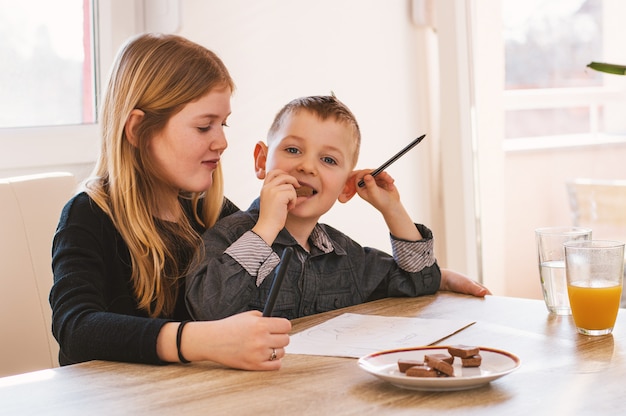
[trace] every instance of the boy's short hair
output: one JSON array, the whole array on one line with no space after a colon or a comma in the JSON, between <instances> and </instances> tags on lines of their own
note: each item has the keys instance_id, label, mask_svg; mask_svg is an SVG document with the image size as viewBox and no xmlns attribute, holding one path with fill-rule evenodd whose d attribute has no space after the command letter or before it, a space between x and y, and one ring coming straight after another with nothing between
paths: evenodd
<instances>
[{"instance_id":1,"label":"boy's short hair","mask_svg":"<svg viewBox=\"0 0 626 416\"><path fill-rule=\"evenodd\" d=\"M268 132L268 143L280 129L285 119L297 113L302 110L308 111L323 120L334 118L337 122L345 124L351 127L355 143L354 159L353 166L356 165L360 149L361 135L359 126L355 117L348 107L333 95L326 96L309 96L297 98L286 104L277 114Z\"/></svg>"}]
</instances>

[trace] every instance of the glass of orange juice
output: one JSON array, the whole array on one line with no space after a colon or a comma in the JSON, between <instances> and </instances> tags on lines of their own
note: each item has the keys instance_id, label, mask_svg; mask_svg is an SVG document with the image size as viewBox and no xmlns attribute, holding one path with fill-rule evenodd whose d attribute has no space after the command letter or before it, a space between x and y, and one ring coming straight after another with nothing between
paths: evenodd
<instances>
[{"instance_id":1,"label":"glass of orange juice","mask_svg":"<svg viewBox=\"0 0 626 416\"><path fill-rule=\"evenodd\" d=\"M569 298L573 319L579 333L587 335L606 335L612 332L618 313L623 285L624 263L624 243L619 241L597 240L566 241L564 245L565 255L565 267Z\"/></svg>"}]
</instances>

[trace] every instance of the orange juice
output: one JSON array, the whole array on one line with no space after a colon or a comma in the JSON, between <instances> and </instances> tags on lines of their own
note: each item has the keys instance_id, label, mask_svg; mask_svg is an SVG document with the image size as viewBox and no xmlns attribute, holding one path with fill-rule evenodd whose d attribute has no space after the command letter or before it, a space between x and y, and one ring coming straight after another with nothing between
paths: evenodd
<instances>
[{"instance_id":1,"label":"orange juice","mask_svg":"<svg viewBox=\"0 0 626 416\"><path fill-rule=\"evenodd\" d=\"M602 330L611 328L614 326L620 304L621 292L622 288L613 281L594 281L592 288L588 282L573 282L568 285L568 293L574 321L577 327L589 330Z\"/></svg>"}]
</instances>

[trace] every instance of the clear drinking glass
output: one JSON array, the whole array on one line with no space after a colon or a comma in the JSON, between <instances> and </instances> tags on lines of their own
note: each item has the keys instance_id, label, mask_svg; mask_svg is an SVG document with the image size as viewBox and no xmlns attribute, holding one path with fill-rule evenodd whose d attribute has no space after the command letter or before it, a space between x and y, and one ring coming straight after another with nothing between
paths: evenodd
<instances>
[{"instance_id":1,"label":"clear drinking glass","mask_svg":"<svg viewBox=\"0 0 626 416\"><path fill-rule=\"evenodd\" d=\"M591 240L593 231L589 228L580 227L564 226L562 227L549 227L539 228L535 230L538 253L538 261L542 290L547 309L551 313L559 315L570 315L571 311L567 288L567 284L565 272L565 256L563 243L574 240Z\"/></svg>"},{"instance_id":2,"label":"clear drinking glass","mask_svg":"<svg viewBox=\"0 0 626 416\"><path fill-rule=\"evenodd\" d=\"M624 243L619 241L597 240L589 241L571 241L564 243L566 274L569 297L574 321L579 333L587 335L604 335L612 333L619 309L623 284L624 264Z\"/></svg>"}]
</instances>

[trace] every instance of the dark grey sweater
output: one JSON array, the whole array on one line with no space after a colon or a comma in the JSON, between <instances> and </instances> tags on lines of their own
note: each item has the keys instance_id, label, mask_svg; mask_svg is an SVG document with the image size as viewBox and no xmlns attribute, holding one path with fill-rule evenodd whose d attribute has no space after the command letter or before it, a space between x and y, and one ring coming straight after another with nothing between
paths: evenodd
<instances>
[{"instance_id":1,"label":"dark grey sweater","mask_svg":"<svg viewBox=\"0 0 626 416\"><path fill-rule=\"evenodd\" d=\"M130 281L131 273L131 262L128 247L108 216L84 193L80 193L70 200L63 209L53 243L52 254L52 263L54 282L50 295L50 302L52 309L52 331L60 346L59 360L61 365L97 359L141 363L160 363L156 350L156 340L162 326L168 321L190 319L184 300L184 281L179 289L179 296L174 313L170 316L150 319L145 312L138 309ZM230 201L226 200L222 217L238 210Z\"/></svg>"}]
</instances>

